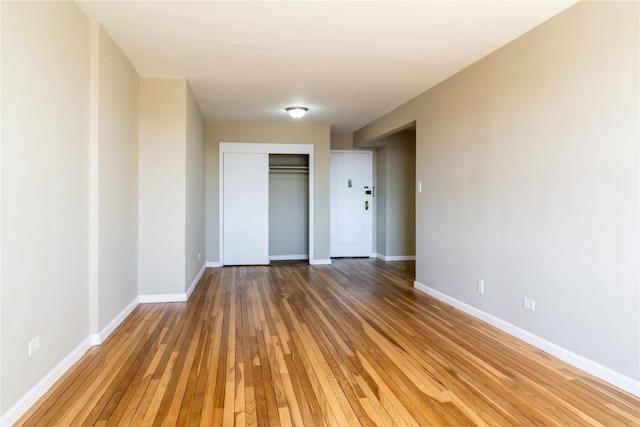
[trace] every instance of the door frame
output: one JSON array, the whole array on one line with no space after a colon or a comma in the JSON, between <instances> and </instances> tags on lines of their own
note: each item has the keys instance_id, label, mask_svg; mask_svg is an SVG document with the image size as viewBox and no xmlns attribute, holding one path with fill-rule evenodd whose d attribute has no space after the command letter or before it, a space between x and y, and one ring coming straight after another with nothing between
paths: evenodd
<instances>
[{"instance_id":1,"label":"door frame","mask_svg":"<svg viewBox=\"0 0 640 427\"><path fill-rule=\"evenodd\" d=\"M219 219L219 228L218 232L219 248L219 262L224 267L224 243L223 239L224 215L223 203L224 199L224 153L228 152L241 153L274 154L301 154L309 156L308 204L309 210L308 251L310 264L314 259L314 156L314 144L289 144L267 143L225 142L219 142L219 203L218 207Z\"/></svg>"},{"instance_id":2,"label":"door frame","mask_svg":"<svg viewBox=\"0 0 640 427\"><path fill-rule=\"evenodd\" d=\"M374 250L374 230L376 229L377 219L377 203L375 195L375 179L376 174L374 170L374 151L370 149L355 150L351 149L330 149L330 158L329 165L331 168L331 154L336 153L338 154L343 153L366 154L369 158L370 166L370 180L373 193L371 198L372 212L370 234L371 232L371 244L369 250L369 258L375 258L376 256ZM330 174L330 189L331 187L331 172ZM330 198L330 205L333 201ZM332 234L330 229L330 239ZM331 248L331 241L330 246Z\"/></svg>"}]
</instances>

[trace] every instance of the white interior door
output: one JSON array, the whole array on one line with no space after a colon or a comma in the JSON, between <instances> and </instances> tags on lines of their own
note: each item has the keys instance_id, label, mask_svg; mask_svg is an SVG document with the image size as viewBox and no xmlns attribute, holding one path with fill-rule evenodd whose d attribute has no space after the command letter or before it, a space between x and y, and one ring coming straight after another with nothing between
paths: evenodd
<instances>
[{"instance_id":1,"label":"white interior door","mask_svg":"<svg viewBox=\"0 0 640 427\"><path fill-rule=\"evenodd\" d=\"M243 153L225 152L223 162L223 265L246 265L269 264L268 248L269 240L269 155L264 153Z\"/></svg>"},{"instance_id":2,"label":"white interior door","mask_svg":"<svg viewBox=\"0 0 640 427\"><path fill-rule=\"evenodd\" d=\"M372 214L373 210L372 201L372 152L343 152L331 151L331 158L330 198L331 208L330 222L331 234L330 252L332 257L353 256L370 256L372 252Z\"/></svg>"}]
</instances>

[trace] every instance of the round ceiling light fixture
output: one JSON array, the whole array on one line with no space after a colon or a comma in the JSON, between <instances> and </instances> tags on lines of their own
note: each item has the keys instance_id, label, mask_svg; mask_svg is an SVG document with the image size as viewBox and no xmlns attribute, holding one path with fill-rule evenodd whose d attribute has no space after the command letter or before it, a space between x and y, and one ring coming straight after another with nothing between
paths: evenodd
<instances>
[{"instance_id":1,"label":"round ceiling light fixture","mask_svg":"<svg viewBox=\"0 0 640 427\"><path fill-rule=\"evenodd\" d=\"M305 115L308 110L308 108L299 106L293 106L295 107L291 107L285 108L285 112L286 110L290 116L291 117L296 119L301 118Z\"/></svg>"}]
</instances>

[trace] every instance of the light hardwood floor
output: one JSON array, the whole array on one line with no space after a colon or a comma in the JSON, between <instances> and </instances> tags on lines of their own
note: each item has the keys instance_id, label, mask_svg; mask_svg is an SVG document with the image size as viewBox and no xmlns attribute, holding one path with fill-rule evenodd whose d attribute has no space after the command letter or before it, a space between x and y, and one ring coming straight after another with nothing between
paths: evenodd
<instances>
[{"instance_id":1,"label":"light hardwood floor","mask_svg":"<svg viewBox=\"0 0 640 427\"><path fill-rule=\"evenodd\" d=\"M414 263L356 259L335 260L332 266L227 267L207 270L188 303L141 304L102 346L93 347L16 425L60 426L81 425L114 426L163 426L291 425L378 426L559 425L563 426L594 425L615 426L640 424L640 400L576 369L488 325L413 289Z\"/></svg>"}]
</instances>

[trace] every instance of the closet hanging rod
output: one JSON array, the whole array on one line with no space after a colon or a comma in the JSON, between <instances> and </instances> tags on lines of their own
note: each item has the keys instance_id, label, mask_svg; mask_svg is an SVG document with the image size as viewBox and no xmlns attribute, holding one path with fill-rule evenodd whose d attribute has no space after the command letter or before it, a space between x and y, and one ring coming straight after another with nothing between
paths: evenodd
<instances>
[{"instance_id":1,"label":"closet hanging rod","mask_svg":"<svg viewBox=\"0 0 640 427\"><path fill-rule=\"evenodd\" d=\"M273 173L292 174L308 174L308 170L297 170L281 169L277 169L275 170L270 170L269 173Z\"/></svg>"},{"instance_id":2,"label":"closet hanging rod","mask_svg":"<svg viewBox=\"0 0 640 427\"><path fill-rule=\"evenodd\" d=\"M272 173L281 173L308 174L308 167L306 166L270 166L269 168L269 172Z\"/></svg>"},{"instance_id":3,"label":"closet hanging rod","mask_svg":"<svg viewBox=\"0 0 640 427\"><path fill-rule=\"evenodd\" d=\"M308 170L308 166L269 166L271 170L272 169L279 169L304 170Z\"/></svg>"}]
</instances>

